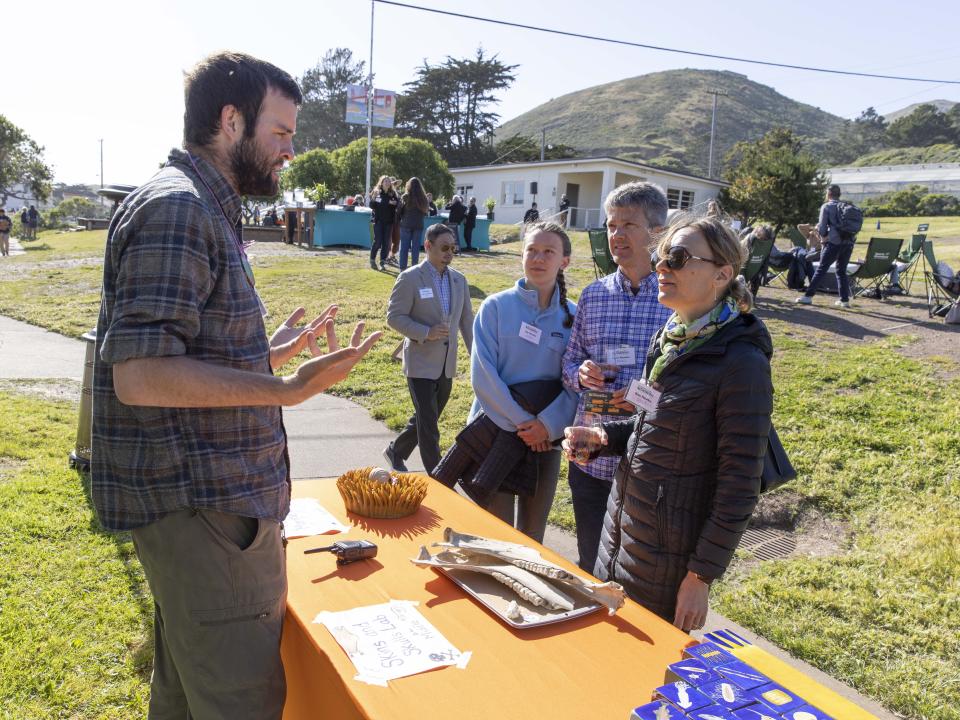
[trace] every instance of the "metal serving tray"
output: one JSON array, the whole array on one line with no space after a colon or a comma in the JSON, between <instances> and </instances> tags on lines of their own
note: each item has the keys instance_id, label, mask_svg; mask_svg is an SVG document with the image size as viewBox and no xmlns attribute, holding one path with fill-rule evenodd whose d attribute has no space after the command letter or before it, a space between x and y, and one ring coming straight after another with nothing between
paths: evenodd
<instances>
[{"instance_id":1,"label":"metal serving tray","mask_svg":"<svg viewBox=\"0 0 960 720\"><path fill-rule=\"evenodd\" d=\"M603 607L574 591L566 592L574 601L574 608L568 611L547 609L535 606L520 598L508 588L489 575L470 570L442 567L434 567L451 580L508 626L518 629L527 629L566 621L592 613ZM507 616L507 609L511 601L516 601L520 608L522 615L522 619L514 619ZM557 585L558 589L564 590L563 586Z\"/></svg>"}]
</instances>

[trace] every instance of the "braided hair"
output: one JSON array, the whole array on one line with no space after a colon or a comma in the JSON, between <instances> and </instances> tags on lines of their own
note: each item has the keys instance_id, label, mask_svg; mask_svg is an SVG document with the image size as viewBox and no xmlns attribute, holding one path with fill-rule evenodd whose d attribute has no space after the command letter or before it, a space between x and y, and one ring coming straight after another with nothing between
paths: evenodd
<instances>
[{"instance_id":1,"label":"braided hair","mask_svg":"<svg viewBox=\"0 0 960 720\"><path fill-rule=\"evenodd\" d=\"M555 222L543 221L526 225L525 229L524 240L537 232L543 232L553 234L560 238L564 257L570 257L572 253L572 245L569 237L562 226ZM561 268L557 274L556 281L559 292L559 305L565 316L563 327L571 328L575 319L568 306L566 283L563 271Z\"/></svg>"}]
</instances>

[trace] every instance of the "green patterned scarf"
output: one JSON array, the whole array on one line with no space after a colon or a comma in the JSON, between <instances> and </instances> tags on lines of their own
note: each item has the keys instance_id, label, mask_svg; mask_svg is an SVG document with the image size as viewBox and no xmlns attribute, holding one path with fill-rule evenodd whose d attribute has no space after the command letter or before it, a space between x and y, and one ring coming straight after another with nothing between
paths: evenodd
<instances>
[{"instance_id":1,"label":"green patterned scarf","mask_svg":"<svg viewBox=\"0 0 960 720\"><path fill-rule=\"evenodd\" d=\"M732 297L727 296L709 312L686 325L675 312L669 319L659 337L661 354L655 361L648 378L651 383L658 379L666 367L678 357L707 342L716 332L739 316L740 312Z\"/></svg>"}]
</instances>

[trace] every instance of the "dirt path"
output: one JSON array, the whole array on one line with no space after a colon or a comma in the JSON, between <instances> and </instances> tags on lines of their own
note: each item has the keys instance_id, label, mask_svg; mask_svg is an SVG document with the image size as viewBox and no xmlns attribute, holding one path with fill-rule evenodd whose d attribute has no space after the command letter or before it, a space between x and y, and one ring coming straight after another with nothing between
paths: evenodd
<instances>
[{"instance_id":1,"label":"dirt path","mask_svg":"<svg viewBox=\"0 0 960 720\"><path fill-rule=\"evenodd\" d=\"M915 358L932 357L945 357L955 361L960 360L960 325L947 325L940 317L928 318L924 283L919 279L913 286L911 296L894 296L882 301L868 298L855 299L850 310L843 310L834 306L837 295L819 294L815 297L813 306L796 305L795 298L800 294L796 291L770 287L761 287L757 300L757 315L764 319L779 320L791 326L791 333L812 339L863 342L870 342L891 336L909 336L916 340L897 349L906 356ZM947 375L960 374L960 365L955 364L954 368L941 371Z\"/></svg>"}]
</instances>

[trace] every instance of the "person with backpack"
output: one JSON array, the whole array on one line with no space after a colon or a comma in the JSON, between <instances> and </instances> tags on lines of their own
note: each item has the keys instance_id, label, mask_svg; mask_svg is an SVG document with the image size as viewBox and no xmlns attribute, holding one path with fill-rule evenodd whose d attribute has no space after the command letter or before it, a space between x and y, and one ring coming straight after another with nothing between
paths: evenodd
<instances>
[{"instance_id":1,"label":"person with backpack","mask_svg":"<svg viewBox=\"0 0 960 720\"><path fill-rule=\"evenodd\" d=\"M5 209L0 206L0 255L4 256L4 257L9 255L9 238L12 227L12 221L6 213Z\"/></svg>"},{"instance_id":2,"label":"person with backpack","mask_svg":"<svg viewBox=\"0 0 960 720\"><path fill-rule=\"evenodd\" d=\"M829 185L826 197L826 202L821 206L817 231L824 243L819 265L811 280L807 292L795 299L798 304L811 305L816 291L831 265L835 264L840 298L835 304L843 308L850 308L850 291L847 267L854 248L857 233L862 229L863 218L862 211L855 205L840 201L841 190L837 184Z\"/></svg>"}]
</instances>

